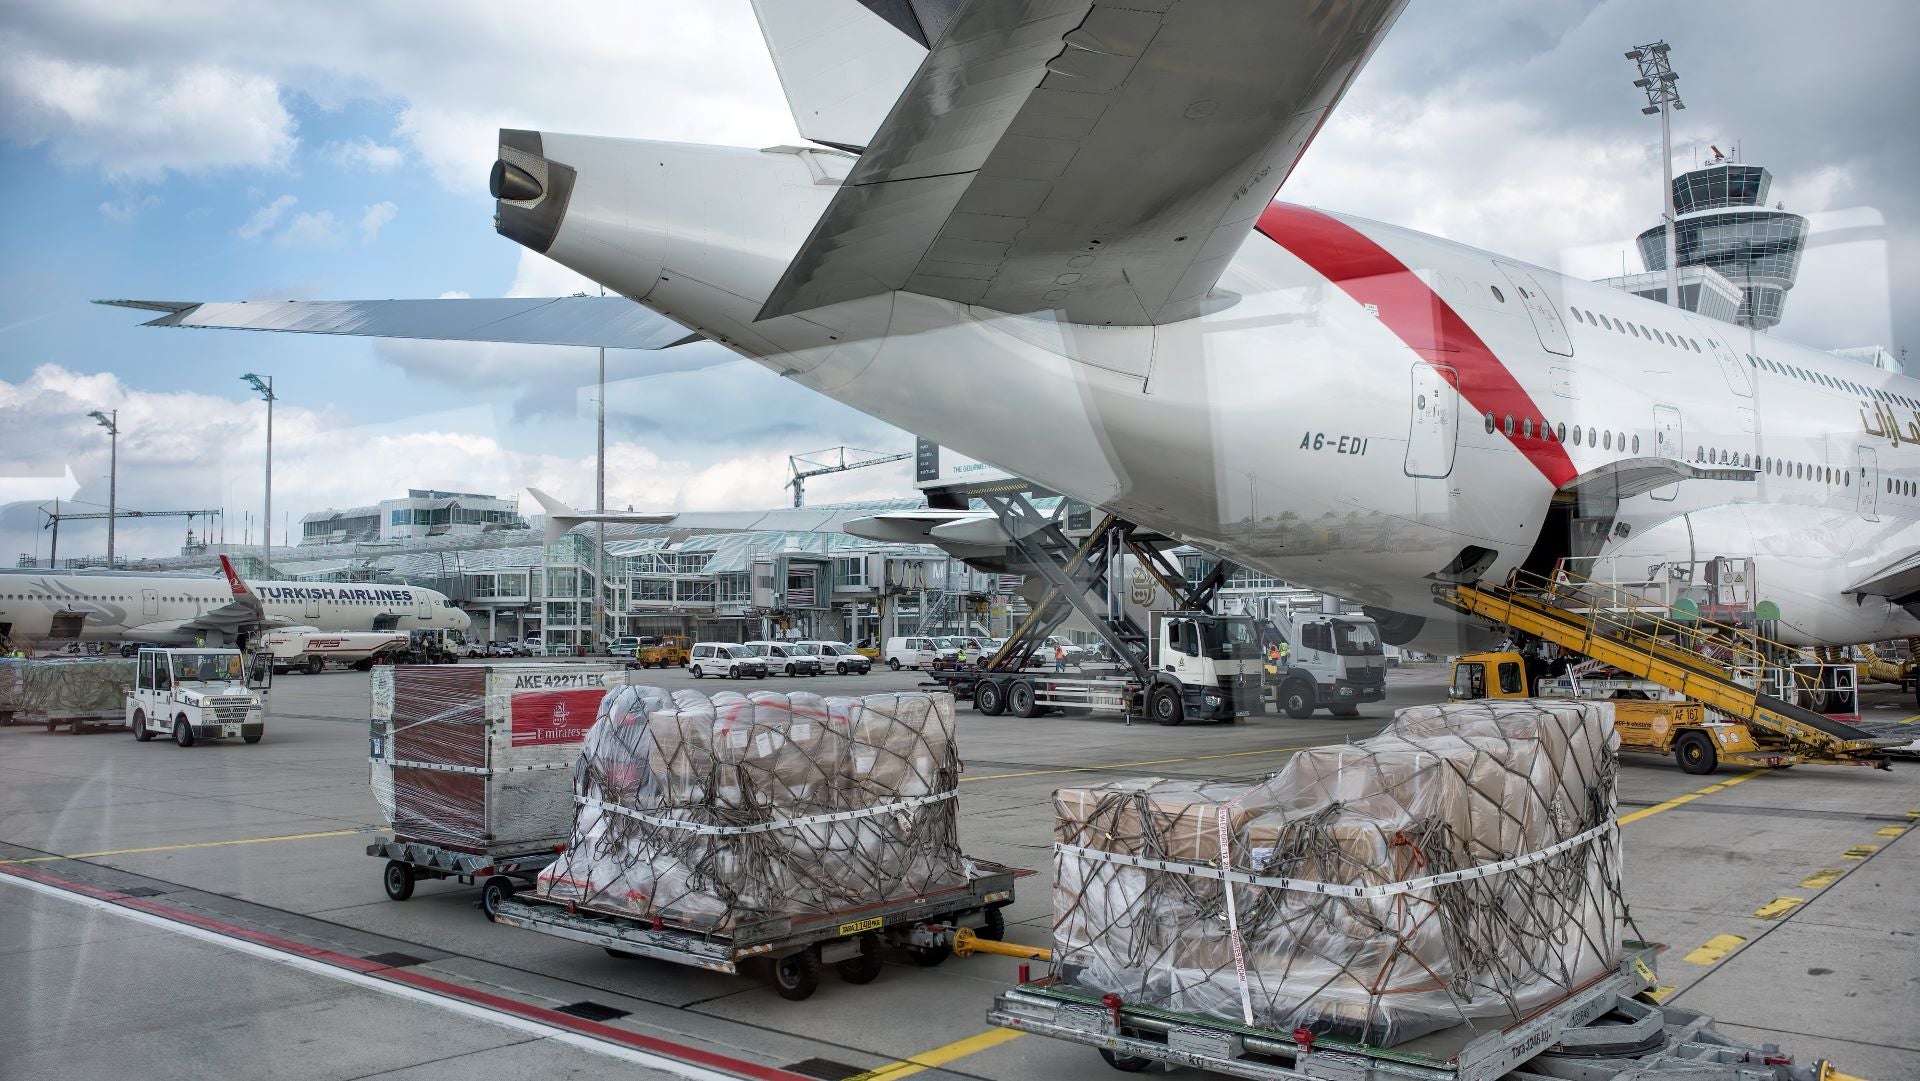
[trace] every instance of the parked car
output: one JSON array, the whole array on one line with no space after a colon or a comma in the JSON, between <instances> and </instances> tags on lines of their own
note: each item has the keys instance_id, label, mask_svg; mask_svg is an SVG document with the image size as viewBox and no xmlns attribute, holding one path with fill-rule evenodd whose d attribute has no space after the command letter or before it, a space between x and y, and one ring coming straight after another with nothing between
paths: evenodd
<instances>
[{"instance_id":1,"label":"parked car","mask_svg":"<svg viewBox=\"0 0 1920 1081\"><path fill-rule=\"evenodd\" d=\"M936 638L921 636L898 636L889 638L883 654L884 661L891 670L898 671L904 668L915 669L930 668L937 655Z\"/></svg>"},{"instance_id":2,"label":"parked car","mask_svg":"<svg viewBox=\"0 0 1920 1081\"><path fill-rule=\"evenodd\" d=\"M836 674L844 675L850 672L865 675L871 671L873 661L847 643L821 640L809 640L794 643L795 647L806 651L819 659L823 669L830 666Z\"/></svg>"},{"instance_id":3,"label":"parked car","mask_svg":"<svg viewBox=\"0 0 1920 1081\"><path fill-rule=\"evenodd\" d=\"M509 658L522 655L524 649L516 643L503 640L497 640L488 643L484 654L488 657L501 658Z\"/></svg>"},{"instance_id":4,"label":"parked car","mask_svg":"<svg viewBox=\"0 0 1920 1081\"><path fill-rule=\"evenodd\" d=\"M530 634L521 640L522 654L529 656L537 656L544 655L545 651L544 640L540 634Z\"/></svg>"},{"instance_id":5,"label":"parked car","mask_svg":"<svg viewBox=\"0 0 1920 1081\"><path fill-rule=\"evenodd\" d=\"M822 671L822 665L818 658L800 649L793 643L761 640L745 643L746 647L765 661L770 671L787 676L805 675L818 676Z\"/></svg>"},{"instance_id":6,"label":"parked car","mask_svg":"<svg viewBox=\"0 0 1920 1081\"><path fill-rule=\"evenodd\" d=\"M623 635L612 640L606 647L607 656L626 657L634 657L643 640L638 636Z\"/></svg>"},{"instance_id":7,"label":"parked car","mask_svg":"<svg viewBox=\"0 0 1920 1081\"><path fill-rule=\"evenodd\" d=\"M719 677L737 679L751 677L765 679L768 673L767 663L742 644L711 642L701 642L693 647L689 665L692 674L696 680L710 674Z\"/></svg>"}]
</instances>

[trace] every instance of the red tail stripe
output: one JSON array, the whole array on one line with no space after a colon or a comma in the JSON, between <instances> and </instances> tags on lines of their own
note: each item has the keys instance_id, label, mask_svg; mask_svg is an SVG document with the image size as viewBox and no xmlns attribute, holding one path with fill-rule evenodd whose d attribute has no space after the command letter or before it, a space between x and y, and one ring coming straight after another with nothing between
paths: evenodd
<instances>
[{"instance_id":1,"label":"red tail stripe","mask_svg":"<svg viewBox=\"0 0 1920 1081\"><path fill-rule=\"evenodd\" d=\"M1518 428L1528 417L1538 424L1548 418L1505 365L1462 318L1414 272L1363 233L1321 212L1295 205L1274 202L1259 218L1257 230L1295 255L1358 302L1375 306L1382 322L1427 363L1453 369L1461 396L1481 414L1492 413L1503 432L1505 417L1515 417L1516 434L1507 438L1557 488L1578 475L1564 444L1539 437L1528 439L1518 436Z\"/></svg>"}]
</instances>

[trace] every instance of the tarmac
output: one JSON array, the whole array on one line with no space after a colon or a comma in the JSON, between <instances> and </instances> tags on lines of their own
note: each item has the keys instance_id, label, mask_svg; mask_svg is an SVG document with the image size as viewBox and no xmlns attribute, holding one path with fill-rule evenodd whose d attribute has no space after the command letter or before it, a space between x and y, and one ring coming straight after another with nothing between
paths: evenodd
<instances>
[{"instance_id":1,"label":"tarmac","mask_svg":"<svg viewBox=\"0 0 1920 1081\"><path fill-rule=\"evenodd\" d=\"M828 975L810 1000L785 1002L762 980L609 956L592 947L487 922L473 886L424 880L407 903L388 901L366 845L384 824L368 789L367 676L335 672L277 678L263 743L139 744L122 730L50 734L39 728L0 728L0 959L11 1023L0 1031L0 1077L289 1078L649 1077L1096 1079L1114 1074L1091 1050L985 1025L991 995L1015 982L1019 961L979 955L926 969L894 954L876 983L855 987ZM1880 1081L1920 1078L1920 802L1920 762L1890 771L1807 767L1687 776L1669 760L1626 755L1619 781L1628 893L1639 938L1666 944L1658 964L1663 1000L1711 1013L1726 1034ZM1295 749L1374 734L1392 708L1443 698L1444 670L1425 666L1392 672L1388 701L1359 719L1261 717L1235 725L1127 726L1112 718L989 718L960 707L962 848L974 856L1032 869L1007 912L1009 941L1048 944L1052 791L1062 785L1129 777L1256 778L1278 768ZM873 675L751 682L838 694L912 687L918 677L877 671ZM1866 695L1867 716L1920 726L1910 699L1890 691ZM696 685L684 672L653 672L667 686Z\"/></svg>"}]
</instances>

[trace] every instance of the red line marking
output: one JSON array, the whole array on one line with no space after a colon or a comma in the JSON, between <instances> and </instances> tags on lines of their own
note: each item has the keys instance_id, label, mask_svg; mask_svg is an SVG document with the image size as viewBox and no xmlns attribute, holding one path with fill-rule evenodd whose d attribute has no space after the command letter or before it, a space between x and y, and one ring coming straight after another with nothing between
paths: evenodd
<instances>
[{"instance_id":1,"label":"red line marking","mask_svg":"<svg viewBox=\"0 0 1920 1081\"><path fill-rule=\"evenodd\" d=\"M1529 418L1540 424L1546 416L1502 361L1453 308L1395 256L1361 232L1321 212L1294 204L1271 203L1258 220L1257 231L1278 243L1360 303L1375 305L1381 319L1412 351L1433 366L1452 368L1458 375L1457 389L1479 414L1493 413L1503 429L1505 417L1512 416L1517 425ZM1527 439L1515 435L1505 437L1557 488L1572 480L1578 473L1563 443L1542 438Z\"/></svg>"},{"instance_id":2,"label":"red line marking","mask_svg":"<svg viewBox=\"0 0 1920 1081\"><path fill-rule=\"evenodd\" d=\"M456 984L407 969L397 968L189 912L148 899L131 897L118 891L91 886L18 866L0 868L0 872L103 900L338 967L547 1024L551 1026L696 1065L762 1081L812 1081L803 1075L584 1019L548 1008Z\"/></svg>"}]
</instances>

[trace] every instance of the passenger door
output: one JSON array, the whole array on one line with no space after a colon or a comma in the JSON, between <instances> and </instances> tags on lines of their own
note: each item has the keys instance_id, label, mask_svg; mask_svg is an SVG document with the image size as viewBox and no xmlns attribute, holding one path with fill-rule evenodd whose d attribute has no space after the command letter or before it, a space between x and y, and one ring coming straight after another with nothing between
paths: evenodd
<instances>
[{"instance_id":1,"label":"passenger door","mask_svg":"<svg viewBox=\"0 0 1920 1081\"><path fill-rule=\"evenodd\" d=\"M1857 506L1860 514L1866 521L1879 521L1877 510L1877 496L1881 483L1877 460L1877 453L1874 448L1860 445L1857 449L1858 460L1855 480L1857 487Z\"/></svg>"},{"instance_id":2,"label":"passenger door","mask_svg":"<svg viewBox=\"0 0 1920 1081\"><path fill-rule=\"evenodd\" d=\"M1434 365L1421 361L1411 366L1411 414L1409 438L1404 463L1406 476L1420 478L1444 478L1450 474L1454 466L1459 408L1458 377L1454 368Z\"/></svg>"},{"instance_id":3,"label":"passenger door","mask_svg":"<svg viewBox=\"0 0 1920 1081\"><path fill-rule=\"evenodd\" d=\"M158 616L158 600L157 589L142 589L142 615L150 620Z\"/></svg>"},{"instance_id":4,"label":"passenger door","mask_svg":"<svg viewBox=\"0 0 1920 1081\"><path fill-rule=\"evenodd\" d=\"M1555 302L1548 296L1530 270L1517 264L1496 260L1495 264L1518 295L1518 299L1534 326L1542 347L1548 352L1564 356L1573 356L1573 348L1568 330Z\"/></svg>"},{"instance_id":5,"label":"passenger door","mask_svg":"<svg viewBox=\"0 0 1920 1081\"><path fill-rule=\"evenodd\" d=\"M1687 320L1703 340L1708 350L1719 365L1729 387L1735 394L1745 397L1753 397L1753 385L1748 370L1730 348L1716 338L1712 329L1700 320L1688 316Z\"/></svg>"}]
</instances>

